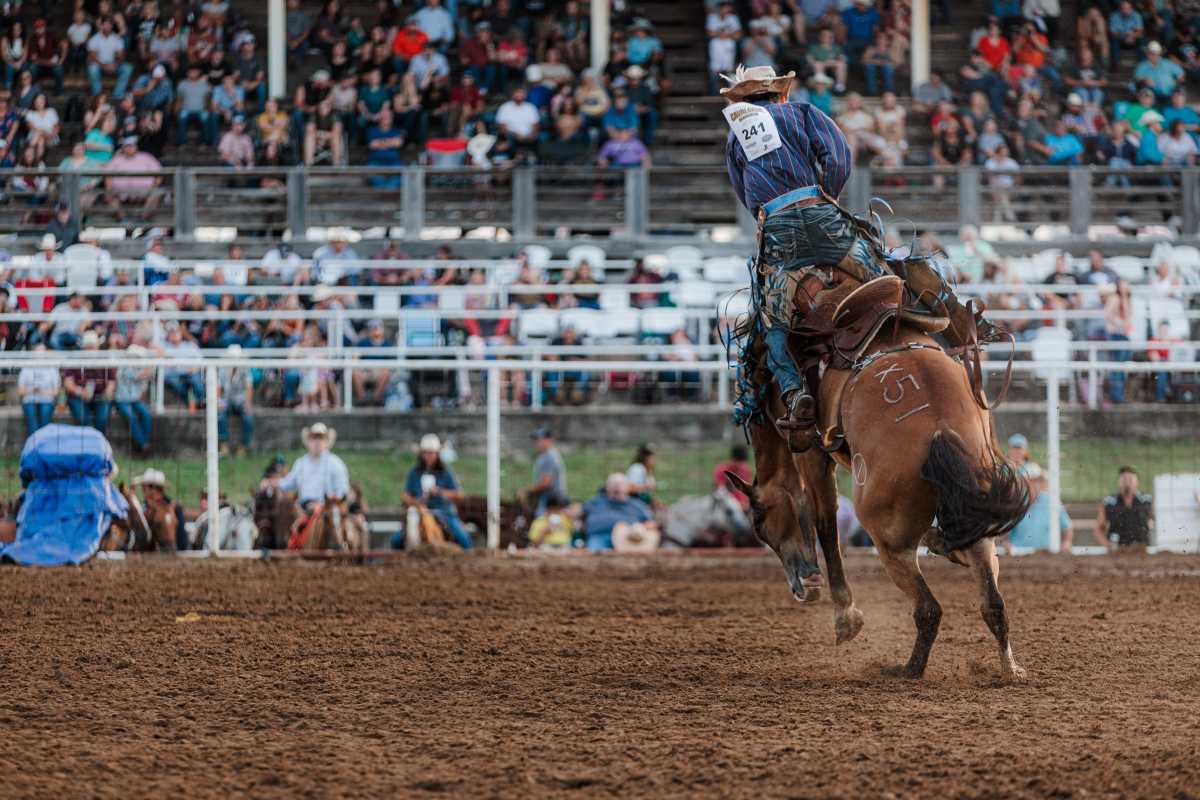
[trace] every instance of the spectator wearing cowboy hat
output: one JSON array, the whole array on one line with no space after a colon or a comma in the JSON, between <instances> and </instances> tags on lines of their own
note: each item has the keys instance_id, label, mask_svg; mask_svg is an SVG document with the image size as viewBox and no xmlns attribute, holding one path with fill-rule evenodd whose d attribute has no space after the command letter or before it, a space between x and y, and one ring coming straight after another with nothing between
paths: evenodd
<instances>
[{"instance_id":1,"label":"spectator wearing cowboy hat","mask_svg":"<svg viewBox=\"0 0 1200 800\"><path fill-rule=\"evenodd\" d=\"M300 506L306 518L315 505L322 503L329 497L340 499L347 497L350 491L349 474L344 462L330 451L336 440L336 431L323 423L318 422L302 430L302 437L307 453L296 460L288 473L278 484L282 491L295 492Z\"/></svg>"},{"instance_id":2,"label":"spectator wearing cowboy hat","mask_svg":"<svg viewBox=\"0 0 1200 800\"><path fill-rule=\"evenodd\" d=\"M76 424L93 427L101 433L106 434L117 379L116 370L110 367L75 367L62 370L63 387L67 396L67 403ZM101 339L96 331L88 330L83 333L80 340L82 351L94 352L100 349Z\"/></svg>"},{"instance_id":3,"label":"spectator wearing cowboy hat","mask_svg":"<svg viewBox=\"0 0 1200 800\"><path fill-rule=\"evenodd\" d=\"M253 381L250 370L245 367L229 367L218 370L218 436L222 455L229 455L230 423L230 415L237 416L241 422L241 432L239 454L244 454L253 443L255 427L253 413ZM230 358L240 358L243 353L241 345L233 343L225 350Z\"/></svg>"},{"instance_id":4,"label":"spectator wearing cowboy hat","mask_svg":"<svg viewBox=\"0 0 1200 800\"><path fill-rule=\"evenodd\" d=\"M141 488L143 503L147 505L166 505L171 507L177 525L175 533L176 550L187 550L189 546L189 539L185 525L185 514L182 505L176 501L167 494L169 483L164 473L158 469L147 468L142 474L133 478L131 482L132 486Z\"/></svg>"},{"instance_id":5,"label":"spectator wearing cowboy hat","mask_svg":"<svg viewBox=\"0 0 1200 800\"><path fill-rule=\"evenodd\" d=\"M465 495L453 470L443 462L441 457L442 443L437 435L431 433L423 436L420 441L417 463L411 468L406 477L403 498L407 505L419 507L432 513L444 531L448 533L458 545L467 550L472 549L472 541L458 515L456 505ZM391 545L395 550L402 546L405 532L401 529L391 538Z\"/></svg>"}]
</instances>

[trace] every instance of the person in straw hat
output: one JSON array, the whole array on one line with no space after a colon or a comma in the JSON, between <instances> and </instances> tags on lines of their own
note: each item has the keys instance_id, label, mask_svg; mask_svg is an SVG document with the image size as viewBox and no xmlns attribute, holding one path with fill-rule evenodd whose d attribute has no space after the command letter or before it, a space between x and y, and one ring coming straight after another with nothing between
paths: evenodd
<instances>
[{"instance_id":1,"label":"person in straw hat","mask_svg":"<svg viewBox=\"0 0 1200 800\"><path fill-rule=\"evenodd\" d=\"M417 462L407 474L403 494L406 505L427 509L436 518L439 525L460 546L466 550L472 548L472 541L459 517L456 504L466 496L457 477L451 468L441 460L442 444L437 434L429 433L421 437ZM404 531L402 530L392 537L391 544L395 550L403 545Z\"/></svg>"},{"instance_id":2,"label":"person in straw hat","mask_svg":"<svg viewBox=\"0 0 1200 800\"><path fill-rule=\"evenodd\" d=\"M781 391L788 413L776 423L784 430L810 432L815 428L816 410L813 387L807 386L786 345L792 324L794 292L803 276L813 267L833 268L863 282L889 274L899 274L915 296L945 306L964 341L976 327L975 322L929 262L921 259L888 260L876 231L841 208L835 201L849 179L854 160L846 138L831 118L808 102L787 102L795 72L777 75L771 66L739 67L720 91L730 104L723 111L731 130L726 143L727 168L736 196L758 222L758 248L755 271L761 283L754 296L766 331L767 363ZM754 415L756 398L744 391L734 417L743 424ZM802 448L810 436L794 437Z\"/></svg>"},{"instance_id":3,"label":"person in straw hat","mask_svg":"<svg viewBox=\"0 0 1200 800\"><path fill-rule=\"evenodd\" d=\"M153 468L146 468L142 474L134 477L131 482L132 486L141 488L143 505L147 507L170 507L176 521L175 542L177 550L186 550L189 546L189 540L185 525L184 508L166 492L170 484L164 473L160 470Z\"/></svg>"},{"instance_id":4,"label":"person in straw hat","mask_svg":"<svg viewBox=\"0 0 1200 800\"><path fill-rule=\"evenodd\" d=\"M350 492L349 473L344 462L330 451L336 440L336 431L320 421L302 429L302 439L308 452L296 460L288 474L279 481L278 488L283 491L295 493L303 514L297 521L297 529L307 524L309 516L315 506L325 502L326 498L344 499Z\"/></svg>"}]
</instances>

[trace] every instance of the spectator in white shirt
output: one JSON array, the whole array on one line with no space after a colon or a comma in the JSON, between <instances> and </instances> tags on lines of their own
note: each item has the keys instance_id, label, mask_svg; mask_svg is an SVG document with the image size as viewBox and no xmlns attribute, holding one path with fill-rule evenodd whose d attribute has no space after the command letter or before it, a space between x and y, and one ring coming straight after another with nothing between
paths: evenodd
<instances>
[{"instance_id":1,"label":"spectator in white shirt","mask_svg":"<svg viewBox=\"0 0 1200 800\"><path fill-rule=\"evenodd\" d=\"M59 370L53 367L28 366L21 368L18 379L18 391L26 426L27 435L31 435L51 422L59 394L61 379ZM32 349L38 352L47 350L44 344L38 344Z\"/></svg>"},{"instance_id":2,"label":"spectator in white shirt","mask_svg":"<svg viewBox=\"0 0 1200 800\"><path fill-rule=\"evenodd\" d=\"M525 89L519 86L513 93L511 99L500 106L496 115L496 122L502 135L506 136L513 148L532 148L536 145L540 128L540 115L536 106L527 101Z\"/></svg>"},{"instance_id":3,"label":"spectator in white shirt","mask_svg":"<svg viewBox=\"0 0 1200 800\"><path fill-rule=\"evenodd\" d=\"M733 73L738 49L738 42L741 37L742 29L740 21L733 11L733 4L729 2L722 2L719 7L719 11L709 14L706 23L706 29L709 39L710 85L714 94L719 86L718 76L723 73Z\"/></svg>"},{"instance_id":4,"label":"spectator in white shirt","mask_svg":"<svg viewBox=\"0 0 1200 800\"><path fill-rule=\"evenodd\" d=\"M101 18L99 31L91 36L87 44L88 59L87 70L90 94L94 97L102 92L102 79L104 75L116 75L116 82L112 95L116 100L123 97L133 70L132 66L125 58L125 48L124 39L114 31L111 18Z\"/></svg>"},{"instance_id":5,"label":"spectator in white shirt","mask_svg":"<svg viewBox=\"0 0 1200 800\"><path fill-rule=\"evenodd\" d=\"M409 64L409 71L413 74L419 89L424 90L432 81L435 76L448 76L450 72L449 64L445 56L436 50L436 44L432 39L424 44L422 51L412 58Z\"/></svg>"},{"instance_id":6,"label":"spectator in white shirt","mask_svg":"<svg viewBox=\"0 0 1200 800\"><path fill-rule=\"evenodd\" d=\"M329 230L328 237L329 243L314 252L313 259L316 282L327 285L336 285L346 277L353 283L361 272L361 268L357 266L347 266L340 262L359 261L359 255L348 245L348 233L339 227Z\"/></svg>"},{"instance_id":7,"label":"spectator in white shirt","mask_svg":"<svg viewBox=\"0 0 1200 800\"><path fill-rule=\"evenodd\" d=\"M290 243L283 242L265 253L260 263L271 282L283 285L295 285L299 283L307 282L307 269L303 268L303 262L300 256L292 250Z\"/></svg>"}]
</instances>

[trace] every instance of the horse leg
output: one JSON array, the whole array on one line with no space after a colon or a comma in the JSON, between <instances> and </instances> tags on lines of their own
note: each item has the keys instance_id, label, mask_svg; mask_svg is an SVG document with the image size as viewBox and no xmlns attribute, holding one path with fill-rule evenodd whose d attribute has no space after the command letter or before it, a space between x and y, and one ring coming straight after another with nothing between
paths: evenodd
<instances>
[{"instance_id":1,"label":"horse leg","mask_svg":"<svg viewBox=\"0 0 1200 800\"><path fill-rule=\"evenodd\" d=\"M919 568L915 546L911 546L901 550L893 550L883 543L880 537L873 537L876 541L881 560L894 583L909 597L913 604L913 615L916 626L916 640L908 663L902 667L885 668L885 674L911 678L920 678L924 673L930 652L937 635L942 615L941 607L929 588Z\"/></svg>"},{"instance_id":2,"label":"horse leg","mask_svg":"<svg viewBox=\"0 0 1200 800\"><path fill-rule=\"evenodd\" d=\"M993 538L986 538L972 545L966 552L967 558L977 581L981 599L981 614L988 627L996 639L1000 654L1002 675L1007 680L1019 680L1026 677L1026 672L1015 660L1009 639L1009 628L1005 604L997 586L998 566L995 556L995 546Z\"/></svg>"},{"instance_id":3,"label":"horse leg","mask_svg":"<svg viewBox=\"0 0 1200 800\"><path fill-rule=\"evenodd\" d=\"M837 644L848 642L855 638L863 626L863 614L854 604L852 592L845 575L837 527L837 489L834 475L835 465L815 448L797 459L816 518L816 533L824 556L827 578L835 610L835 631Z\"/></svg>"}]
</instances>

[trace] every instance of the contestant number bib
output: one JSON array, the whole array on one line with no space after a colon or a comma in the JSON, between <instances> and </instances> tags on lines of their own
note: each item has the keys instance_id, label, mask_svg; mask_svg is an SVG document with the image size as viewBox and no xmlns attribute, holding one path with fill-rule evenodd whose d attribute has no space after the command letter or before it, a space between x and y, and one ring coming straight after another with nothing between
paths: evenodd
<instances>
[{"instance_id":1,"label":"contestant number bib","mask_svg":"<svg viewBox=\"0 0 1200 800\"><path fill-rule=\"evenodd\" d=\"M775 121L767 109L748 103L735 103L723 109L724 115L743 150L747 159L753 161L781 147L782 144Z\"/></svg>"}]
</instances>

